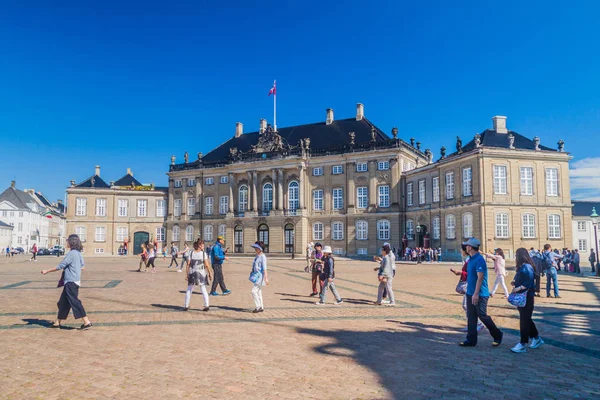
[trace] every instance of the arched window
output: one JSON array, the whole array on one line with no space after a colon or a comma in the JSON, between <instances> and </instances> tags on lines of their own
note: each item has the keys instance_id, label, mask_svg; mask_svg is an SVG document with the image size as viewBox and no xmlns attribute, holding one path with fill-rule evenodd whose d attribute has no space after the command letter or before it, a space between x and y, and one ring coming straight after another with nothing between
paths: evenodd
<instances>
[{"instance_id":1,"label":"arched window","mask_svg":"<svg viewBox=\"0 0 600 400\"><path fill-rule=\"evenodd\" d=\"M527 213L522 215L522 220L523 238L531 239L536 237L535 216L536 215L529 213Z\"/></svg>"},{"instance_id":2,"label":"arched window","mask_svg":"<svg viewBox=\"0 0 600 400\"><path fill-rule=\"evenodd\" d=\"M473 236L473 214L471 213L467 213L463 214L463 237L466 238L472 238Z\"/></svg>"},{"instance_id":3,"label":"arched window","mask_svg":"<svg viewBox=\"0 0 600 400\"><path fill-rule=\"evenodd\" d=\"M288 187L288 208L290 211L294 211L298 209L299 207L299 185L297 181L291 181Z\"/></svg>"},{"instance_id":4,"label":"arched window","mask_svg":"<svg viewBox=\"0 0 600 400\"><path fill-rule=\"evenodd\" d=\"M549 239L557 239L561 238L561 228L560 215L554 214L549 214L548 217L548 235Z\"/></svg>"},{"instance_id":5,"label":"arched window","mask_svg":"<svg viewBox=\"0 0 600 400\"><path fill-rule=\"evenodd\" d=\"M175 241L179 241L180 239L180 228L178 225L174 225L172 229L172 240Z\"/></svg>"},{"instance_id":6,"label":"arched window","mask_svg":"<svg viewBox=\"0 0 600 400\"><path fill-rule=\"evenodd\" d=\"M234 229L234 251L237 253L242 253L243 251L243 228L241 225L237 225Z\"/></svg>"},{"instance_id":7,"label":"arched window","mask_svg":"<svg viewBox=\"0 0 600 400\"><path fill-rule=\"evenodd\" d=\"M411 219L410 219L406 221L406 234L408 239L410 240L414 239L414 221Z\"/></svg>"},{"instance_id":8,"label":"arched window","mask_svg":"<svg viewBox=\"0 0 600 400\"><path fill-rule=\"evenodd\" d=\"M248 195L249 191L247 185L242 185L239 187L238 198L238 211L239 213L243 213L247 210L248 202Z\"/></svg>"},{"instance_id":9,"label":"arched window","mask_svg":"<svg viewBox=\"0 0 600 400\"><path fill-rule=\"evenodd\" d=\"M356 222L356 240L367 240L368 238L368 222L364 220L359 220L357 221Z\"/></svg>"},{"instance_id":10,"label":"arched window","mask_svg":"<svg viewBox=\"0 0 600 400\"><path fill-rule=\"evenodd\" d=\"M224 224L220 224L218 228L218 235L221 236L225 237L226 235L226 225Z\"/></svg>"},{"instance_id":11,"label":"arched window","mask_svg":"<svg viewBox=\"0 0 600 400\"><path fill-rule=\"evenodd\" d=\"M313 237L314 241L323 240L324 236L324 227L323 223L319 222L315 222L313 225Z\"/></svg>"},{"instance_id":12,"label":"arched window","mask_svg":"<svg viewBox=\"0 0 600 400\"><path fill-rule=\"evenodd\" d=\"M263 250L265 253L268 252L269 242L269 228L266 224L262 224L258 227L257 234L257 240L263 242L265 246Z\"/></svg>"},{"instance_id":13,"label":"arched window","mask_svg":"<svg viewBox=\"0 0 600 400\"><path fill-rule=\"evenodd\" d=\"M446 216L446 238L449 239L455 239L456 237L456 219L454 215L450 214Z\"/></svg>"},{"instance_id":14,"label":"arched window","mask_svg":"<svg viewBox=\"0 0 600 400\"><path fill-rule=\"evenodd\" d=\"M390 221L388 220L381 220L377 222L378 232L378 239L381 240L390 240Z\"/></svg>"},{"instance_id":15,"label":"arched window","mask_svg":"<svg viewBox=\"0 0 600 400\"><path fill-rule=\"evenodd\" d=\"M495 228L496 234L496 238L509 238L509 215L506 213L498 213L495 217L496 221Z\"/></svg>"},{"instance_id":16,"label":"arched window","mask_svg":"<svg viewBox=\"0 0 600 400\"><path fill-rule=\"evenodd\" d=\"M206 225L204 228L204 239L202 240L208 241L212 241L213 239L213 226L211 225Z\"/></svg>"},{"instance_id":17,"label":"arched window","mask_svg":"<svg viewBox=\"0 0 600 400\"><path fill-rule=\"evenodd\" d=\"M434 217L432 220L432 225L433 233L432 231L433 239L440 239L441 234L440 233L440 218L438 217Z\"/></svg>"},{"instance_id":18,"label":"arched window","mask_svg":"<svg viewBox=\"0 0 600 400\"><path fill-rule=\"evenodd\" d=\"M332 228L332 240L343 240L344 236L344 226L343 222L333 222L331 226Z\"/></svg>"},{"instance_id":19,"label":"arched window","mask_svg":"<svg viewBox=\"0 0 600 400\"><path fill-rule=\"evenodd\" d=\"M294 251L295 234L294 229L294 225L290 223L291 224L286 224L284 228L285 244L285 253L293 253Z\"/></svg>"},{"instance_id":20,"label":"arched window","mask_svg":"<svg viewBox=\"0 0 600 400\"><path fill-rule=\"evenodd\" d=\"M187 225L186 230L186 239L184 239L188 242L190 242L194 240L194 229L193 225L189 224L191 225Z\"/></svg>"},{"instance_id":21,"label":"arched window","mask_svg":"<svg viewBox=\"0 0 600 400\"><path fill-rule=\"evenodd\" d=\"M272 210L273 208L273 187L271 183L266 183L263 187L263 202L262 211L263 211L267 212Z\"/></svg>"}]
</instances>

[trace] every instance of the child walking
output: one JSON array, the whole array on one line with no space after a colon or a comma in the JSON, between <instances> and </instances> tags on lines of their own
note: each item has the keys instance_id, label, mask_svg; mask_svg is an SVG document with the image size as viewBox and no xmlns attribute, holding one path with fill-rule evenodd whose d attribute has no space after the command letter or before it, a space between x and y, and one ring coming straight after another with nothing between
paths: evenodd
<instances>
[{"instance_id":1,"label":"child walking","mask_svg":"<svg viewBox=\"0 0 600 400\"><path fill-rule=\"evenodd\" d=\"M332 256L332 251L330 246L324 246L323 251L323 271L320 277L323 283L323 285L320 296L320 300L314 304L321 305L326 304L326 297L328 288L330 289L336 300L334 304L338 305L344 303L336 288L334 280L335 279L334 260Z\"/></svg>"}]
</instances>

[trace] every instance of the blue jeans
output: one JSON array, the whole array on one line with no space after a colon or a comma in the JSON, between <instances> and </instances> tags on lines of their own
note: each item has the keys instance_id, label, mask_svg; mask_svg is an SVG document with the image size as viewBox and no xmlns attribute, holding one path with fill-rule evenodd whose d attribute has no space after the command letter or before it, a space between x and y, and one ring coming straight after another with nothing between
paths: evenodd
<instances>
[{"instance_id":1,"label":"blue jeans","mask_svg":"<svg viewBox=\"0 0 600 400\"><path fill-rule=\"evenodd\" d=\"M551 284L553 284L554 290L554 296L557 297L559 296L558 280L557 273L557 268L553 267L546 271L547 282L546 287L547 293L547 297L551 296L550 295Z\"/></svg>"}]
</instances>

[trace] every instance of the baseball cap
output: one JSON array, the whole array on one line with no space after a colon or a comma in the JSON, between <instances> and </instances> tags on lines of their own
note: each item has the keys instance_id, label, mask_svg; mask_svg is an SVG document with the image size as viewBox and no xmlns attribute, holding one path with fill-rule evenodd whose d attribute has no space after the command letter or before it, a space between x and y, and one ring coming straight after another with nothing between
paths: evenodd
<instances>
[{"instance_id":1,"label":"baseball cap","mask_svg":"<svg viewBox=\"0 0 600 400\"><path fill-rule=\"evenodd\" d=\"M224 237L223 236L219 236L218 235L217 240L224 240Z\"/></svg>"},{"instance_id":2,"label":"baseball cap","mask_svg":"<svg viewBox=\"0 0 600 400\"><path fill-rule=\"evenodd\" d=\"M473 247L480 247L481 244L479 240L475 238L471 238L462 244Z\"/></svg>"}]
</instances>

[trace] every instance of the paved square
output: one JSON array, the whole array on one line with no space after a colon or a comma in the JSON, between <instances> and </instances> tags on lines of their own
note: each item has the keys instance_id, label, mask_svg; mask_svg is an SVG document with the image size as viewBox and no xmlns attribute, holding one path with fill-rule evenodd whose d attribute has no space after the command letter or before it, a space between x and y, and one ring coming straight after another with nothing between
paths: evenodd
<instances>
[{"instance_id":1,"label":"paved square","mask_svg":"<svg viewBox=\"0 0 600 400\"><path fill-rule=\"evenodd\" d=\"M164 260L157 260L157 274L137 273L137 257L106 258L87 257L80 296L94 326L89 332L72 329L52 330L45 327L55 318L60 289L55 287L60 274L40 275L39 270L57 265L58 258L43 257L35 264L23 257L0 259L0 398L15 399L89 398L94 399L212 398L219 399L291 399L520 398L599 398L600 332L600 280L560 275L561 299L537 299L534 319L546 344L539 349L516 355L509 350L518 340L518 312L499 295L490 300L489 312L505 334L504 344L492 349L490 336L483 330L478 348L459 348L456 343L465 337L459 330L466 324L460 296L453 292L457 279L448 270L451 264L399 264L394 286L398 305L394 308L373 306L377 285L373 262L338 260L336 268L338 290L346 302L342 305L315 306L310 294L310 275L303 272L303 261L269 259L270 284L264 291L266 312L254 315L249 280L250 258L235 258L224 266L226 284L233 293L229 296L211 297L211 311L204 313L198 310L204 305L200 293L193 295L190 312L181 312L186 284L184 274L169 270ZM80 326L69 316L67 327ZM507 282L515 274L512 267Z\"/></svg>"}]
</instances>

